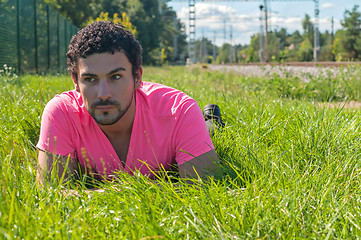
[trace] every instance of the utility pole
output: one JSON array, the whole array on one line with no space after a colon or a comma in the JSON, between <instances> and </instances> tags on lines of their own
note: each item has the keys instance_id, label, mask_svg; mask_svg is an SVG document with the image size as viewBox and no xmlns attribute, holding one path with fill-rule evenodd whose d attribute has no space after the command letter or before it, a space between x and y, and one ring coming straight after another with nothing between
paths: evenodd
<instances>
[{"instance_id":1,"label":"utility pole","mask_svg":"<svg viewBox=\"0 0 361 240\"><path fill-rule=\"evenodd\" d=\"M332 16L331 21L331 48L332 48L334 41L334 19ZM332 53L332 61L335 61L335 56L333 52Z\"/></svg>"},{"instance_id":2,"label":"utility pole","mask_svg":"<svg viewBox=\"0 0 361 240\"><path fill-rule=\"evenodd\" d=\"M178 34L175 34L173 37L173 46L174 50L173 55L173 61L176 61L178 54ZM176 16L173 20L173 23L174 29L177 29L177 20Z\"/></svg>"},{"instance_id":3,"label":"utility pole","mask_svg":"<svg viewBox=\"0 0 361 240\"><path fill-rule=\"evenodd\" d=\"M265 21L265 32L264 49L264 59L267 63L269 59L268 48L268 12L267 1L269 0L264 0L264 5Z\"/></svg>"},{"instance_id":4,"label":"utility pole","mask_svg":"<svg viewBox=\"0 0 361 240\"><path fill-rule=\"evenodd\" d=\"M320 50L319 35L319 0L314 0L315 4L315 15L314 32L314 61L317 62L318 62L318 58Z\"/></svg>"},{"instance_id":5,"label":"utility pole","mask_svg":"<svg viewBox=\"0 0 361 240\"><path fill-rule=\"evenodd\" d=\"M334 39L334 19L332 16L331 21L331 45L333 45Z\"/></svg>"},{"instance_id":6,"label":"utility pole","mask_svg":"<svg viewBox=\"0 0 361 240\"><path fill-rule=\"evenodd\" d=\"M260 19L259 17L260 23L260 31L259 42L260 40L259 45L260 46L259 55L260 61L261 63L264 62L264 53L263 44L264 34L263 17L263 10L264 6L262 5L259 6L260 12Z\"/></svg>"},{"instance_id":7,"label":"utility pole","mask_svg":"<svg viewBox=\"0 0 361 240\"><path fill-rule=\"evenodd\" d=\"M204 59L205 63L208 63L208 53L207 42L207 38L204 38L204 46L203 44L204 50L203 51L204 55Z\"/></svg>"},{"instance_id":8,"label":"utility pole","mask_svg":"<svg viewBox=\"0 0 361 240\"><path fill-rule=\"evenodd\" d=\"M203 55L204 57L203 51L204 47L203 46L204 42L203 44L204 35L204 31L202 28L202 37L199 42L199 49L198 47L199 51L199 59L202 64L203 62Z\"/></svg>"},{"instance_id":9,"label":"utility pole","mask_svg":"<svg viewBox=\"0 0 361 240\"><path fill-rule=\"evenodd\" d=\"M223 19L224 27L223 26L224 34L224 44L226 41L226 19Z\"/></svg>"},{"instance_id":10,"label":"utility pole","mask_svg":"<svg viewBox=\"0 0 361 240\"><path fill-rule=\"evenodd\" d=\"M214 30L213 45L213 63L215 63L216 57L216 33Z\"/></svg>"},{"instance_id":11,"label":"utility pole","mask_svg":"<svg viewBox=\"0 0 361 240\"><path fill-rule=\"evenodd\" d=\"M230 42L229 57L229 63L233 63L233 55L232 40L232 24L230 27Z\"/></svg>"},{"instance_id":12,"label":"utility pole","mask_svg":"<svg viewBox=\"0 0 361 240\"><path fill-rule=\"evenodd\" d=\"M159 63L162 63L162 50L163 48L162 39L160 39L159 48ZM161 16L162 16L162 4L164 0L158 0L158 10Z\"/></svg>"}]
</instances>

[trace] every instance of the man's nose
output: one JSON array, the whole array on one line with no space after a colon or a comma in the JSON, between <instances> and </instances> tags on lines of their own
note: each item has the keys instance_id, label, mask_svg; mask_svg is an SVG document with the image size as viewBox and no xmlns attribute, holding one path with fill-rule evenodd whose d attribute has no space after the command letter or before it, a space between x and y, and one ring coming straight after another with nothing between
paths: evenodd
<instances>
[{"instance_id":1,"label":"man's nose","mask_svg":"<svg viewBox=\"0 0 361 240\"><path fill-rule=\"evenodd\" d=\"M98 87L99 87L98 90L98 98L103 101L107 100L107 99L111 98L111 94L110 87L106 80L105 79L101 79L103 80L100 80Z\"/></svg>"}]
</instances>

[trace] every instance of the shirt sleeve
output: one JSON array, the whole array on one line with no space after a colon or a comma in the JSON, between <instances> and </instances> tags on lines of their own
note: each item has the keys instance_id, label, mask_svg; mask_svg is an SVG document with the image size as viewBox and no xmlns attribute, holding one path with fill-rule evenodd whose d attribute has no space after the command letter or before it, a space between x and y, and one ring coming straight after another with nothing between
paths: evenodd
<instances>
[{"instance_id":1,"label":"shirt sleeve","mask_svg":"<svg viewBox=\"0 0 361 240\"><path fill-rule=\"evenodd\" d=\"M69 155L74 158L75 156L75 149L73 146L72 141L71 126L68 112L62 100L59 96L56 96L47 104L45 108L42 116L40 134L39 140L37 144L37 148L41 150L64 156L68 156Z\"/></svg>"},{"instance_id":2,"label":"shirt sleeve","mask_svg":"<svg viewBox=\"0 0 361 240\"><path fill-rule=\"evenodd\" d=\"M182 110L179 116L176 129L174 134L177 152L176 153L176 161L179 165L184 163L192 159L210 151L214 149L203 115L196 101L192 99L185 102L182 107Z\"/></svg>"}]
</instances>

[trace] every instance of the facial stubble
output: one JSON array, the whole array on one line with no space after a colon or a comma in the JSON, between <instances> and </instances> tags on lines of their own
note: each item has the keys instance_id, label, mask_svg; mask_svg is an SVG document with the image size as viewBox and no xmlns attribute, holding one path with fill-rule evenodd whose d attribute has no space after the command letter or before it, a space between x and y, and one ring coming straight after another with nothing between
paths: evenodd
<instances>
[{"instance_id":1,"label":"facial stubble","mask_svg":"<svg viewBox=\"0 0 361 240\"><path fill-rule=\"evenodd\" d=\"M91 110L89 113L93 118L99 125L112 125L119 121L127 112L129 109L133 101L134 93L135 92L133 92L129 101L129 103L123 110L119 102L113 100L99 101L92 104L90 108ZM97 105L98 106L115 106L117 110L117 115L113 118L107 119L106 117L110 116L108 111L104 111L102 115L96 115L95 113ZM100 117L105 117L105 120L104 118Z\"/></svg>"}]
</instances>

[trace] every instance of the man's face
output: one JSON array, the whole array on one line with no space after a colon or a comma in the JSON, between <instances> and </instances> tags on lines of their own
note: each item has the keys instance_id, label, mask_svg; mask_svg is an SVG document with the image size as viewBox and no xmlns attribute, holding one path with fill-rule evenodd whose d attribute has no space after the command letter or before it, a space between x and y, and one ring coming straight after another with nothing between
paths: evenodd
<instances>
[{"instance_id":1,"label":"man's face","mask_svg":"<svg viewBox=\"0 0 361 240\"><path fill-rule=\"evenodd\" d=\"M103 125L111 125L119 121L134 102L134 95L135 89L139 88L141 83L142 69L141 67L135 79L132 74L132 66L125 54L120 51L113 54L109 53L94 54L78 60L78 80L73 79L76 90L80 92L86 109L98 124Z\"/></svg>"}]
</instances>

